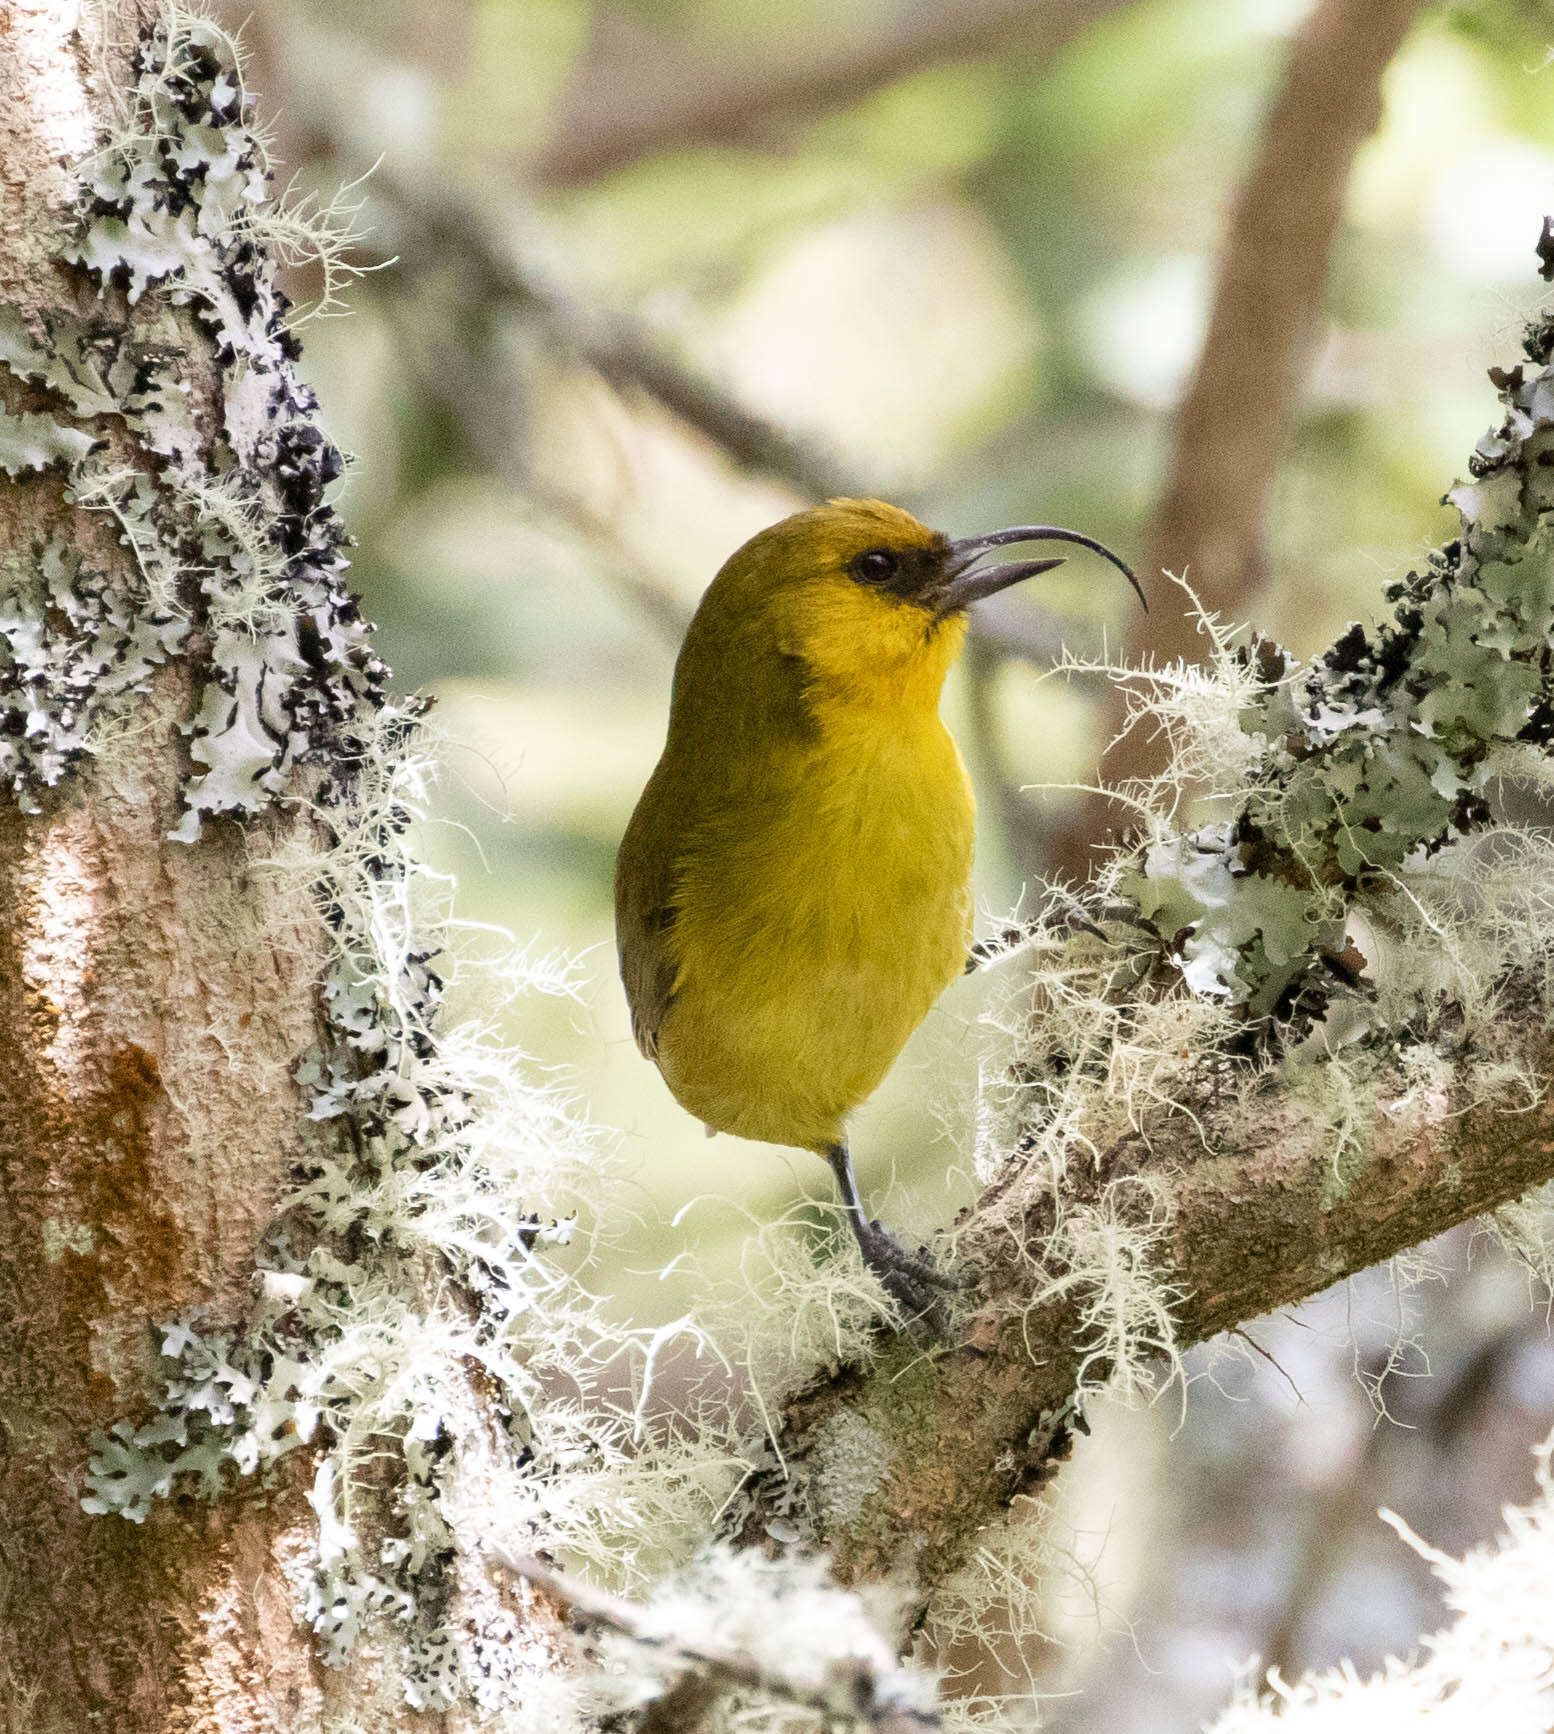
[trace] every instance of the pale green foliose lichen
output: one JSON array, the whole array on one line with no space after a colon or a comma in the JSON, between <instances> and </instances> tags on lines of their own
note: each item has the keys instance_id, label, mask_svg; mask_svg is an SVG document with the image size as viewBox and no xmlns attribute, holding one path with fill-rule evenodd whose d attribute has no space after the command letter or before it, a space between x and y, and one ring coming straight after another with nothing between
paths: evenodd
<instances>
[{"instance_id":1,"label":"pale green foliose lichen","mask_svg":"<svg viewBox=\"0 0 1554 1734\"><path fill-rule=\"evenodd\" d=\"M1341 949L1350 912L1487 819L1486 793L1516 747L1546 749L1554 739L1554 545L1543 518L1554 506L1554 372L1548 331L1530 327L1524 364L1495 376L1507 412L1500 428L1480 441L1470 466L1473 479L1448 495L1462 517L1462 534L1387 593L1394 614L1375 629L1355 625L1303 671L1267 644L1245 654L1260 686L1242 711L1241 726L1262 744L1232 816L1184 834L1161 835L1147 845L1125 888L1171 948L1190 987L1259 1014L1319 1011L1325 999L1321 965Z\"/></svg>"},{"instance_id":2,"label":"pale green foliose lichen","mask_svg":"<svg viewBox=\"0 0 1554 1734\"><path fill-rule=\"evenodd\" d=\"M191 626L203 635L190 664L201 695L187 734L196 771L184 790L186 814L173 835L192 842L206 814L255 814L292 790L298 769L326 769L346 757L361 714L380 704L385 673L344 579L346 538L325 492L343 468L339 454L316 425L314 394L299 380L274 265L260 242L271 197L263 146L246 122L247 100L230 43L214 24L179 12L142 46L133 120L83 165L81 231L64 253L107 291L123 290L131 317L78 324L62 317L26 322L13 309L0 309L0 366L48 394L58 411L0 420L0 467L67 466L70 498L113 515L141 570L142 593L107 596L108 582L77 571L69 576L76 615L93 603L111 620L135 621L130 642L112 646L114 680L63 706L37 707L32 730L57 737L32 770L34 794L55 782L84 749L75 723L142 686L151 666L176 650L188 656ZM207 334L217 362L214 437L202 437L194 419L198 363L177 320L186 307ZM19 678L48 685L47 654L66 683L72 647L38 643ZM19 609L43 624L33 594L13 583ZM72 720L53 729L54 714L68 707ZM8 629L14 655L22 627Z\"/></svg>"},{"instance_id":3,"label":"pale green foliose lichen","mask_svg":"<svg viewBox=\"0 0 1554 1734\"><path fill-rule=\"evenodd\" d=\"M875 1499L896 1458L896 1448L862 1416L842 1411L814 1437L810 1454L811 1496L828 1533L845 1532Z\"/></svg>"}]
</instances>

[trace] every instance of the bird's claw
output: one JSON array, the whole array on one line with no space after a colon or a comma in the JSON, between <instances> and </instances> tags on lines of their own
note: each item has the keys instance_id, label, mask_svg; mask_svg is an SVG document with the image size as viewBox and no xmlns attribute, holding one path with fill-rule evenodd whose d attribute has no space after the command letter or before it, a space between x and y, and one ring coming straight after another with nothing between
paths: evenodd
<instances>
[{"instance_id":1,"label":"bird's claw","mask_svg":"<svg viewBox=\"0 0 1554 1734\"><path fill-rule=\"evenodd\" d=\"M868 1241L877 1250L872 1258L867 1247L864 1252L866 1261L877 1270L882 1266L887 1266L924 1285L941 1290L951 1291L966 1287L964 1279L944 1273L929 1258L908 1252L895 1235L879 1219L869 1220L866 1226Z\"/></svg>"},{"instance_id":2,"label":"bird's claw","mask_svg":"<svg viewBox=\"0 0 1554 1734\"><path fill-rule=\"evenodd\" d=\"M844 1217L855 1238L865 1264L907 1316L909 1323L923 1323L941 1335L948 1324L946 1294L969 1285L966 1279L944 1275L928 1258L908 1252L884 1224L864 1214L847 1145L839 1141L824 1151L835 1173Z\"/></svg>"},{"instance_id":3,"label":"bird's claw","mask_svg":"<svg viewBox=\"0 0 1554 1734\"><path fill-rule=\"evenodd\" d=\"M943 1272L928 1259L908 1252L895 1235L878 1220L867 1220L860 1224L857 1239L864 1262L912 1324L923 1324L940 1334L947 1326L947 1295L967 1287L966 1279Z\"/></svg>"}]
</instances>

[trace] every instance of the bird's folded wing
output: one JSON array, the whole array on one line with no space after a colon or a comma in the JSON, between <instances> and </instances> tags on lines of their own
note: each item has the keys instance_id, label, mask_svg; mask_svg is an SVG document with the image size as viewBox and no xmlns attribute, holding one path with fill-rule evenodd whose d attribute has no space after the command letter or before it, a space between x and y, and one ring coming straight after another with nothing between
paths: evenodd
<instances>
[{"instance_id":1,"label":"bird's folded wing","mask_svg":"<svg viewBox=\"0 0 1554 1734\"><path fill-rule=\"evenodd\" d=\"M668 936L674 920L674 910L666 905L645 912L645 919L630 933L622 923L620 958L622 975L631 1012L633 1035L642 1054L656 1062L658 1031L673 996L677 968L669 954Z\"/></svg>"},{"instance_id":2,"label":"bird's folded wing","mask_svg":"<svg viewBox=\"0 0 1554 1734\"><path fill-rule=\"evenodd\" d=\"M633 1035L641 1052L656 1063L659 1028L673 996L678 967L673 946L675 914L672 898L678 869L675 829L662 823L658 812L646 794L622 841L616 876L616 929L621 974L631 1013Z\"/></svg>"}]
</instances>

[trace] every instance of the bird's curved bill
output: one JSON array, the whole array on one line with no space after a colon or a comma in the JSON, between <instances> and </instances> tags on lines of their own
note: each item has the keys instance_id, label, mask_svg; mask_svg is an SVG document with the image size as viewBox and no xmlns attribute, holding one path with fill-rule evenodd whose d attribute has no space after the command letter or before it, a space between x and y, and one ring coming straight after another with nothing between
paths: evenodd
<instances>
[{"instance_id":1,"label":"bird's curved bill","mask_svg":"<svg viewBox=\"0 0 1554 1734\"><path fill-rule=\"evenodd\" d=\"M1135 574L1119 557L1101 543L1078 532L1052 526L1018 526L953 542L949 549L948 582L937 601L940 615L961 611L976 602L1025 579L1044 573L1064 563L1061 557L1012 562L978 569L981 559L995 548L1023 542L1059 540L1074 543L1092 550L1113 564L1127 579L1147 612L1147 602Z\"/></svg>"}]
</instances>

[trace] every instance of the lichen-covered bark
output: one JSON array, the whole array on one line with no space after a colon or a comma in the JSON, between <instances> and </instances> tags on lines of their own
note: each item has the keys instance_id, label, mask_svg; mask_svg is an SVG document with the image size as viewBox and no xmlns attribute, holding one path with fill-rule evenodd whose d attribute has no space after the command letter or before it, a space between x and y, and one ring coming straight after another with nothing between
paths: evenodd
<instances>
[{"instance_id":1,"label":"lichen-covered bark","mask_svg":"<svg viewBox=\"0 0 1554 1734\"><path fill-rule=\"evenodd\" d=\"M214 826L191 847L167 841L180 816L191 680L173 664L157 671L112 740L70 783L0 820L0 1020L8 1035L0 1091L0 1697L16 1726L45 1728L297 1728L321 1697L307 1643L295 1630L297 1532L307 1506L284 1487L217 1507L170 1504L144 1526L90 1518L80 1506L93 1434L155 1393L159 1354L150 1321L195 1308L230 1317L247 1301L254 1245L289 1174L302 1104L292 1072L316 1034L312 984L323 955L318 923L249 870L250 852L264 840ZM79 317L91 291L54 261L76 206L67 163L93 148L106 97L95 77L128 72L107 58L93 68L90 35L74 36L62 9L9 7L0 16L0 301L25 316ZM104 522L65 505L58 471L43 470L0 486L0 551L24 561L51 535L113 573L131 564ZM8 375L0 385L7 409L36 410L38 400ZM111 300L91 314L111 326L126 310Z\"/></svg>"},{"instance_id":2,"label":"lichen-covered bark","mask_svg":"<svg viewBox=\"0 0 1554 1734\"><path fill-rule=\"evenodd\" d=\"M963 1562L972 1539L1014 1496L1045 1483L1068 1450L1086 1341L1077 1292L1031 1304L1040 1275L1030 1261L1053 1227L1055 1198L1046 1172L1016 1167L980 1201L959 1242L966 1265L979 1273L978 1300L950 1343L931 1352L903 1342L871 1369L843 1368L790 1403L779 1442L786 1468L758 1479L742 1533L764 1545L798 1514L806 1538L830 1551L845 1582L889 1579L906 1591L905 1617L920 1616L938 1582ZM1129 1176L1154 1176L1171 1190L1170 1221L1153 1245L1153 1280L1179 1296L1174 1309L1181 1348L1294 1302L1554 1179L1554 1106L1474 1104L1476 1061L1463 1061L1456 1073L1392 1118L1380 1113L1368 1137L1339 1161L1331 1127L1276 1083L1217 1107L1211 1090L1151 1126L1149 1137L1120 1141L1098 1165L1080 1167L1063 1188L1062 1209L1092 1205ZM1520 1059L1531 1078L1554 1079L1554 1055L1540 1008L1530 1006L1504 1020L1502 1057ZM842 1505L834 1498L839 1437L850 1440L849 1462L857 1462L859 1437L874 1440L870 1485ZM1408 1095L1409 1080L1389 1069L1374 1081L1378 1102Z\"/></svg>"},{"instance_id":3,"label":"lichen-covered bark","mask_svg":"<svg viewBox=\"0 0 1554 1734\"><path fill-rule=\"evenodd\" d=\"M167 737L135 767L94 779L55 814L9 820L0 834L0 1008L10 1040L0 1090L0 1562L1 1696L40 1691L68 1728L96 1713L123 1727L222 1726L284 1726L312 1672L305 1645L267 1632L276 1667L250 1708L268 1720L223 1721L217 1703L256 1684L253 1646L211 1645L210 1621L219 1605L237 1596L256 1637L265 1601L290 1624L298 1585L287 1583L283 1554L305 1505L245 1498L224 1512L168 1509L145 1527L90 1518L80 1507L93 1433L153 1394L157 1355L150 1320L196 1306L231 1315L245 1302L254 1242L286 1174L298 1105L291 1062L312 1036L306 935L284 911L244 944L222 917L244 876L241 838L212 839L184 860L163 861L165 829L176 803Z\"/></svg>"},{"instance_id":4,"label":"lichen-covered bark","mask_svg":"<svg viewBox=\"0 0 1554 1734\"><path fill-rule=\"evenodd\" d=\"M344 899L394 878L395 800L363 816L355 796L384 679L341 575L343 535L323 494L339 460L316 425L255 220L267 194L230 45L207 25L141 4L100 9L0 6L0 783L0 1021L7 1033L0 1113L0 1721L17 1730L311 1730L345 1714L372 1730L413 1725L411 1704L493 1706L553 1658L555 1615L541 1606L519 1618L472 1557L447 1565L435 1539L484 1503L515 1456L491 1372L470 1362L414 1445L416 1467L356 1493L356 1529L342 1522L315 1359L338 1338L343 1271L367 1283L374 1255L357 1230L339 1150L397 1159L416 1136L469 1112L414 1072L438 994L424 951L368 958ZM375 1293L380 1306L462 1279L455 1258L421 1272L385 1222L376 1237L410 1273ZM362 1654L356 1639L377 1617L405 1626L405 1653ZM389 1512L406 1478L409 1537L387 1538L369 1493ZM323 855L355 827L355 853L326 874ZM470 1657L454 1656L441 1621L467 1637ZM392 780L392 751L379 740L375 773ZM486 1229L480 1253L500 1261L506 1244ZM312 1264L330 1210L334 1241Z\"/></svg>"}]
</instances>

